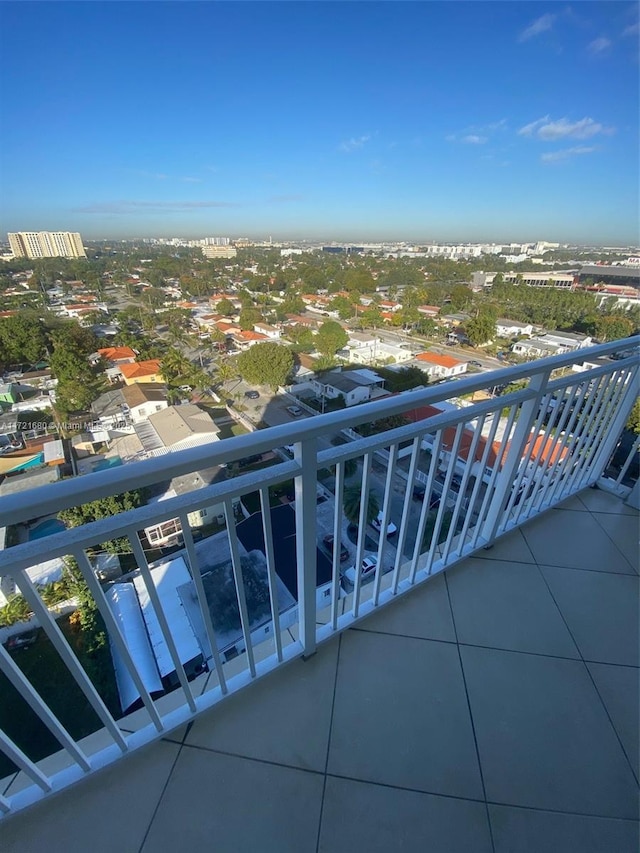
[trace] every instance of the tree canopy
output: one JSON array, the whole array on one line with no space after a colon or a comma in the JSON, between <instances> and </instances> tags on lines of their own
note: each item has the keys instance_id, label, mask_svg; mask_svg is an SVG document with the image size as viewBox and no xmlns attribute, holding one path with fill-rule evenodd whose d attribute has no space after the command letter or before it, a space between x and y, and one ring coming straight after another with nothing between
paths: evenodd
<instances>
[{"instance_id":1,"label":"tree canopy","mask_svg":"<svg viewBox=\"0 0 640 853\"><path fill-rule=\"evenodd\" d=\"M287 348L278 344L269 342L261 344L256 344L239 356L236 361L238 370L243 379L252 384L267 385L274 389L285 383L293 367L294 361L292 352Z\"/></svg>"},{"instance_id":2,"label":"tree canopy","mask_svg":"<svg viewBox=\"0 0 640 853\"><path fill-rule=\"evenodd\" d=\"M315 344L318 351L324 355L333 356L337 351L345 346L348 340L348 335L339 323L335 321L330 320L325 322L321 325L315 338Z\"/></svg>"}]
</instances>

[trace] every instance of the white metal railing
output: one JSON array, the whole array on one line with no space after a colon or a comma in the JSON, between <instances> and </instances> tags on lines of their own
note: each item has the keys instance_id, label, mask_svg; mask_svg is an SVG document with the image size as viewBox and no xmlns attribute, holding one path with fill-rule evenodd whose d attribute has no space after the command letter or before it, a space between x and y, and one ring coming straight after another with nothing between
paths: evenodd
<instances>
[{"instance_id":1,"label":"white metal railing","mask_svg":"<svg viewBox=\"0 0 640 853\"><path fill-rule=\"evenodd\" d=\"M23 672L19 656L0 646L0 671L12 686L11 700L17 716L27 705L60 749L44 766L19 730L0 730L0 750L9 769L0 784L0 813L11 814L159 737L295 657L313 654L317 645L437 573L563 499L601 480L638 393L639 360L635 355L582 372L563 374L563 368L640 344L635 338L406 394L62 482L0 499L0 523L4 526L26 524L67 508L135 488L168 482L171 478L294 444L294 458L166 500L0 551L0 577L12 577L44 632L40 638L95 716L94 733L74 734L74 720L61 720ZM114 656L101 663L108 668L117 657L140 697L133 710L113 707L99 678L85 668L27 572L45 559L74 557L99 613ZM163 695L151 695L143 666L110 602L109 585L98 581L87 555L103 542L126 538L135 562L136 588L145 592L146 614L155 626L153 640L174 669L164 679ZM439 403L448 397L525 379L529 384L521 390L333 447L330 438L360 425ZM264 568L247 579L247 546L234 512L234 499L257 493ZM272 511L274 487L294 481L294 514L288 517L295 532L295 596L281 579L287 568L278 562L285 508ZM181 519L183 549L158 561L150 563L141 530L172 518ZM224 507L225 530L196 543L188 515L212 504ZM182 560L191 581L175 591L180 616L171 615L159 578L167 563ZM222 583L223 569L233 592L231 599L237 615L233 630L224 625L209 584ZM350 582L340 568L340 545L352 532L351 563L358 568L366 555L378 557L370 578L356 570ZM350 529L343 508L346 487L360 489L358 523ZM318 541L332 533L335 545L328 573L319 578ZM200 648L197 664L184 658L180 634L188 625ZM317 473L333 471L327 483L333 498L321 512L318 506ZM367 525L370 493L376 494L382 518L379 536ZM630 456L608 485L622 494L622 482L632 461ZM256 618L255 596L269 603ZM412 488L421 481L424 497L416 502ZM384 536L391 522L398 528L395 537ZM398 451L409 443L411 451L404 460ZM358 460L357 474L350 473L351 460Z\"/></svg>"}]
</instances>

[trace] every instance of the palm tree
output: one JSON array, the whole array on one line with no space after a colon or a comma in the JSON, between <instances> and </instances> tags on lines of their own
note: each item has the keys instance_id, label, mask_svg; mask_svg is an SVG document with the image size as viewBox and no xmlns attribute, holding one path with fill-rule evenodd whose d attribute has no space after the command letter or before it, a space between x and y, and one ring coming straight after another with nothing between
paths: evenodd
<instances>
[{"instance_id":1,"label":"palm tree","mask_svg":"<svg viewBox=\"0 0 640 853\"><path fill-rule=\"evenodd\" d=\"M357 485L345 487L343 495L343 510L346 517L350 524L356 526L359 524L361 504L361 488ZM378 499L374 493L370 491L368 495L368 502L366 516L367 523L370 523L378 515L379 509L379 504Z\"/></svg>"},{"instance_id":2,"label":"palm tree","mask_svg":"<svg viewBox=\"0 0 640 853\"><path fill-rule=\"evenodd\" d=\"M190 373L193 367L190 361L181 352L172 346L166 353L162 359L161 364L161 371L162 375L169 384L177 384L182 378Z\"/></svg>"}]
</instances>

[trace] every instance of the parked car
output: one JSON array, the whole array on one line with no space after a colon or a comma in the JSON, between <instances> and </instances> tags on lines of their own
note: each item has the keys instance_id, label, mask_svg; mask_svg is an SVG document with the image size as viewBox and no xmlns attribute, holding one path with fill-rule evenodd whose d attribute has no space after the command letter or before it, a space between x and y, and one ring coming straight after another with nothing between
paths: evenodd
<instances>
[{"instance_id":1,"label":"parked car","mask_svg":"<svg viewBox=\"0 0 640 853\"><path fill-rule=\"evenodd\" d=\"M258 399L260 396L259 392L254 390L249 390L244 393L245 398L252 399Z\"/></svg>"},{"instance_id":2,"label":"parked car","mask_svg":"<svg viewBox=\"0 0 640 853\"><path fill-rule=\"evenodd\" d=\"M363 581L373 577L378 563L377 556L373 554L364 557L362 561L360 574ZM347 580L352 586L355 585L356 575L356 571L355 566L348 567L343 574L343 578Z\"/></svg>"},{"instance_id":3,"label":"parked car","mask_svg":"<svg viewBox=\"0 0 640 853\"><path fill-rule=\"evenodd\" d=\"M303 415L303 411L300 407L296 406L291 406L287 407L287 412L288 412L294 417L299 417Z\"/></svg>"},{"instance_id":4,"label":"parked car","mask_svg":"<svg viewBox=\"0 0 640 853\"><path fill-rule=\"evenodd\" d=\"M334 536L330 534L323 537L323 544L329 553L333 555L334 540ZM342 562L346 561L350 557L349 552L342 542L340 542L340 561Z\"/></svg>"},{"instance_id":5,"label":"parked car","mask_svg":"<svg viewBox=\"0 0 640 853\"><path fill-rule=\"evenodd\" d=\"M426 486L419 484L413 487L413 497L418 500L423 501L426 493ZM429 509L435 509L439 508L441 496L437 492L433 491L430 496Z\"/></svg>"},{"instance_id":6,"label":"parked car","mask_svg":"<svg viewBox=\"0 0 640 853\"><path fill-rule=\"evenodd\" d=\"M38 629L33 629L23 633L10 636L6 641L4 645L7 650L15 650L28 647L36 642Z\"/></svg>"},{"instance_id":7,"label":"parked car","mask_svg":"<svg viewBox=\"0 0 640 853\"><path fill-rule=\"evenodd\" d=\"M382 527L383 516L382 512L379 512L377 517L371 522L372 526L379 532L381 531ZM396 533L397 531L397 526L390 520L387 527L386 535L387 537Z\"/></svg>"},{"instance_id":8,"label":"parked car","mask_svg":"<svg viewBox=\"0 0 640 853\"><path fill-rule=\"evenodd\" d=\"M470 365L478 368L482 368L483 366L479 361L475 360L471 360L469 363Z\"/></svg>"}]
</instances>

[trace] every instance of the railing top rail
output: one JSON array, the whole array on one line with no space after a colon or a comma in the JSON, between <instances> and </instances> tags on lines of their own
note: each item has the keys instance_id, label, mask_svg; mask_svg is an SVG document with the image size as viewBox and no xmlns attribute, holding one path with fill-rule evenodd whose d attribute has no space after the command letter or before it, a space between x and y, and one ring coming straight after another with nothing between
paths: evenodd
<instances>
[{"instance_id":1,"label":"railing top rail","mask_svg":"<svg viewBox=\"0 0 640 853\"><path fill-rule=\"evenodd\" d=\"M349 427L399 414L411 409L433 404L499 384L507 384L620 351L640 347L640 336L629 338L490 372L455 380L455 387L448 383L386 398L299 422L271 427L267 430L227 439L221 442L188 449L109 470L62 481L18 494L0 498L0 524L8 525L27 517L36 517L58 512L62 509L86 503L89 490L93 500L152 484L201 469L228 463L244 456L268 451L298 441L314 438ZM617 367L632 359L616 362ZM474 415L467 409L469 419Z\"/></svg>"}]
</instances>

